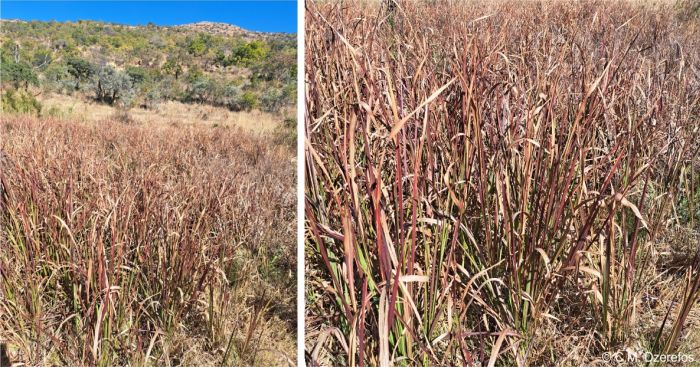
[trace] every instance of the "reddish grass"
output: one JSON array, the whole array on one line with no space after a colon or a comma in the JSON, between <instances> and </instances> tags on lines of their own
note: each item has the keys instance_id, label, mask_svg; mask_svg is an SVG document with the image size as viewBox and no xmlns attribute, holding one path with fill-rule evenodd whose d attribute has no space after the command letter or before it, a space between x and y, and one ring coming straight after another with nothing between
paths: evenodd
<instances>
[{"instance_id":1,"label":"reddish grass","mask_svg":"<svg viewBox=\"0 0 700 367\"><path fill-rule=\"evenodd\" d=\"M29 365L191 365L284 364L294 359L294 293L287 290L294 284L295 180L290 148L273 144L271 138L249 136L236 129L155 124L131 125L109 122L84 124L58 120L3 116L0 126L0 149L6 156L0 171L0 179L5 190L0 211L0 341L7 344L10 359Z\"/></svg>"},{"instance_id":2,"label":"reddish grass","mask_svg":"<svg viewBox=\"0 0 700 367\"><path fill-rule=\"evenodd\" d=\"M691 2L684 7L628 2L455 2L445 1L401 2L392 7L389 2L307 3L306 72L307 85L306 152L307 352L310 365L588 365L602 362L602 353L670 353L685 349L692 323L697 324L700 279L697 242L690 246L689 260L671 270L662 256L670 245L663 239L677 231L697 232L700 102L700 22Z\"/></svg>"}]
</instances>

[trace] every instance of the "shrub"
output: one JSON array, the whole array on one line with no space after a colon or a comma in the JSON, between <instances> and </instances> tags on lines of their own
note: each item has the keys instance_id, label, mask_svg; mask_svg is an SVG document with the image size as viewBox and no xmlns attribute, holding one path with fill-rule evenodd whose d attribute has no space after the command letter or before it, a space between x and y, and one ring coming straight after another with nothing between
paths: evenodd
<instances>
[{"instance_id":1,"label":"shrub","mask_svg":"<svg viewBox=\"0 0 700 367\"><path fill-rule=\"evenodd\" d=\"M230 83L225 86L222 93L221 102L222 104L231 110L236 111L241 110L243 104L242 100L243 94L241 87L235 84Z\"/></svg>"},{"instance_id":2,"label":"shrub","mask_svg":"<svg viewBox=\"0 0 700 367\"><path fill-rule=\"evenodd\" d=\"M188 52L194 56L199 56L203 55L206 51L207 49L207 45L204 39L200 37L198 37L190 41L189 45L187 47Z\"/></svg>"},{"instance_id":3,"label":"shrub","mask_svg":"<svg viewBox=\"0 0 700 367\"><path fill-rule=\"evenodd\" d=\"M119 71L110 66L106 65L98 69L93 78L93 84L96 100L112 105L119 101L123 105L129 105L134 97L134 89L130 77L124 72Z\"/></svg>"},{"instance_id":4,"label":"shrub","mask_svg":"<svg viewBox=\"0 0 700 367\"><path fill-rule=\"evenodd\" d=\"M241 66L249 66L266 58L269 52L269 46L263 41L257 40L243 43L233 49L230 63Z\"/></svg>"},{"instance_id":5,"label":"shrub","mask_svg":"<svg viewBox=\"0 0 700 367\"><path fill-rule=\"evenodd\" d=\"M53 60L52 56L51 51L47 50L39 50L34 53L32 64L35 68L42 70L49 66Z\"/></svg>"},{"instance_id":6,"label":"shrub","mask_svg":"<svg viewBox=\"0 0 700 367\"><path fill-rule=\"evenodd\" d=\"M230 58L226 56L226 55L222 50L218 51L217 52L214 59L215 64L223 66L229 66L231 65Z\"/></svg>"},{"instance_id":7,"label":"shrub","mask_svg":"<svg viewBox=\"0 0 700 367\"><path fill-rule=\"evenodd\" d=\"M199 75L191 80L187 88L187 100L201 103L211 101L213 95L216 87L214 81L208 77L203 75Z\"/></svg>"},{"instance_id":8,"label":"shrub","mask_svg":"<svg viewBox=\"0 0 700 367\"><path fill-rule=\"evenodd\" d=\"M44 78L41 84L44 89L48 91L52 91L61 93L73 90L75 86L74 78L69 72L68 66L63 63L53 63L48 66L44 72Z\"/></svg>"},{"instance_id":9,"label":"shrub","mask_svg":"<svg viewBox=\"0 0 700 367\"><path fill-rule=\"evenodd\" d=\"M269 112L277 112L285 103L285 96L283 91L276 88L272 87L266 89L262 94L260 98L260 105L263 110Z\"/></svg>"},{"instance_id":10,"label":"shrub","mask_svg":"<svg viewBox=\"0 0 700 367\"><path fill-rule=\"evenodd\" d=\"M241 99L240 103L241 109L249 111L257 107L258 103L258 99L256 95L252 92L250 91L245 91L241 97Z\"/></svg>"},{"instance_id":11,"label":"shrub","mask_svg":"<svg viewBox=\"0 0 700 367\"><path fill-rule=\"evenodd\" d=\"M11 112L18 113L40 115L42 106L33 95L26 91L18 91L11 89L7 89L2 95L2 111L5 113Z\"/></svg>"},{"instance_id":12,"label":"shrub","mask_svg":"<svg viewBox=\"0 0 700 367\"><path fill-rule=\"evenodd\" d=\"M145 92L145 103L146 107L151 109L155 107L163 98L160 85L151 85Z\"/></svg>"},{"instance_id":13,"label":"shrub","mask_svg":"<svg viewBox=\"0 0 700 367\"><path fill-rule=\"evenodd\" d=\"M149 79L148 71L144 68L133 66L127 66L125 70L126 73L129 77L134 85L139 85L145 82Z\"/></svg>"},{"instance_id":14,"label":"shrub","mask_svg":"<svg viewBox=\"0 0 700 367\"><path fill-rule=\"evenodd\" d=\"M172 77L165 77L158 83L159 87L158 87L161 97L166 100L173 100L184 99L185 93L182 84L177 81Z\"/></svg>"},{"instance_id":15,"label":"shrub","mask_svg":"<svg viewBox=\"0 0 700 367\"><path fill-rule=\"evenodd\" d=\"M296 49L292 47L286 47L276 52L271 53L269 57L260 60L251 65L251 70L256 77L267 81L275 81L285 83L295 83L297 74L296 63Z\"/></svg>"},{"instance_id":16,"label":"shrub","mask_svg":"<svg viewBox=\"0 0 700 367\"><path fill-rule=\"evenodd\" d=\"M179 79L180 75L184 72L180 62L174 57L169 57L162 67L163 73L174 76L176 80Z\"/></svg>"}]
</instances>

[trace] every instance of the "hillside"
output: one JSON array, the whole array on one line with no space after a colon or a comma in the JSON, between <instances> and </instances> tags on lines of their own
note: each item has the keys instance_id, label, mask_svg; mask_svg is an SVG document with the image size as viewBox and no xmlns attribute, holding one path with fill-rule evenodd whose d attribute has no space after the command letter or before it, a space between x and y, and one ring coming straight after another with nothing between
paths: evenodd
<instances>
[{"instance_id":1,"label":"hillside","mask_svg":"<svg viewBox=\"0 0 700 367\"><path fill-rule=\"evenodd\" d=\"M175 26L131 26L90 21L66 22L52 22L4 20L0 22L0 61L2 65L3 107L12 110L28 109L16 100L33 99L23 94L49 92L79 95L106 104L129 108L134 107L151 108L164 101L175 101L222 106L234 111L258 109L268 112L278 112L295 105L296 87L296 43L293 35L247 31L237 26L220 23L204 22ZM20 97L6 94L19 92Z\"/></svg>"},{"instance_id":2,"label":"hillside","mask_svg":"<svg viewBox=\"0 0 700 367\"><path fill-rule=\"evenodd\" d=\"M284 39L295 40L295 35L283 33L270 33L250 31L237 26L225 23L204 21L200 22L186 24L175 26L172 28L190 30L196 32L208 33L214 35L218 35L232 37L242 37L246 39Z\"/></svg>"}]
</instances>

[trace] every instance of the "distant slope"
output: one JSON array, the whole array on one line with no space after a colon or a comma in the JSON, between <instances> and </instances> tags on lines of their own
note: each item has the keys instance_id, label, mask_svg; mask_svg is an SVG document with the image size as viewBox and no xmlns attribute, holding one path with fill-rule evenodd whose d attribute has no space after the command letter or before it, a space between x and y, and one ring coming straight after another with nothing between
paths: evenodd
<instances>
[{"instance_id":1,"label":"distant slope","mask_svg":"<svg viewBox=\"0 0 700 367\"><path fill-rule=\"evenodd\" d=\"M241 37L249 39L255 39L259 38L268 39L272 38L287 39L295 39L295 35L286 33L274 33L250 31L234 25L225 23L204 21L174 26L174 28L185 29L193 31L229 37Z\"/></svg>"},{"instance_id":2,"label":"distant slope","mask_svg":"<svg viewBox=\"0 0 700 367\"><path fill-rule=\"evenodd\" d=\"M296 87L296 42L294 34L253 32L231 24L208 22L202 22L173 26L158 26L153 24L132 26L91 21L55 22L0 20L0 56L3 68L2 87L15 89L38 88L48 91L69 94L79 93L109 104L140 105L150 106L161 101L173 100L188 103L200 103L227 107L232 110L260 109L271 112L295 105ZM117 85L125 87L115 98L98 87L107 85ZM99 84L99 77L110 77ZM85 68L76 71L76 65Z\"/></svg>"}]
</instances>

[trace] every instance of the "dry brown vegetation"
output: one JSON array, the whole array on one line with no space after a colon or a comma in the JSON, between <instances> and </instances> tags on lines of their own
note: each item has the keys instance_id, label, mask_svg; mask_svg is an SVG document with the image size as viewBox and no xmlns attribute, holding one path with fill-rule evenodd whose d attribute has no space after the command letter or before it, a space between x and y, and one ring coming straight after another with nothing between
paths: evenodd
<instances>
[{"instance_id":1,"label":"dry brown vegetation","mask_svg":"<svg viewBox=\"0 0 700 367\"><path fill-rule=\"evenodd\" d=\"M307 290L306 357L310 365L410 365L555 366L608 365L606 351L621 365L644 365L644 353L685 356L700 362L700 255L700 131L700 11L697 2L662 3L585 1L469 2L434 1L338 2L307 3L306 70L306 215Z\"/></svg>"},{"instance_id":2,"label":"dry brown vegetation","mask_svg":"<svg viewBox=\"0 0 700 367\"><path fill-rule=\"evenodd\" d=\"M120 113L126 113L134 123L146 124L163 123L167 124L204 125L223 127L237 127L245 131L257 134L262 133L273 133L280 125L281 116L295 116L294 109L286 108L280 113L270 113L258 110L246 111L231 111L226 108L200 104L188 104L176 101L168 101L162 102L150 109L137 108L125 109L98 103L77 97L50 93L43 93L37 97L42 106L41 116L52 117L74 121L99 123L111 119Z\"/></svg>"},{"instance_id":3,"label":"dry brown vegetation","mask_svg":"<svg viewBox=\"0 0 700 367\"><path fill-rule=\"evenodd\" d=\"M288 290L295 284L295 179L292 149L269 135L255 137L233 128L177 124L126 124L113 121L87 122L3 115L0 127L0 227L0 340L12 361L31 366L170 366L289 365L295 360L295 293Z\"/></svg>"}]
</instances>

